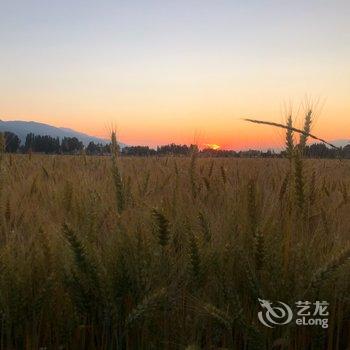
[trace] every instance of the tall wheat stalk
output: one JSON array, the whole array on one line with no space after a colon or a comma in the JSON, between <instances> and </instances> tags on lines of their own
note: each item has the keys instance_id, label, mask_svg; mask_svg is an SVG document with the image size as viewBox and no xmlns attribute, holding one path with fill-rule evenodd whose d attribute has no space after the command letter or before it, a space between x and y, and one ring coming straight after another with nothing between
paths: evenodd
<instances>
[{"instance_id":1,"label":"tall wheat stalk","mask_svg":"<svg viewBox=\"0 0 350 350\"><path fill-rule=\"evenodd\" d=\"M305 136L322 142L328 145L333 148L340 150L340 148L330 143L325 140L305 131L306 130L297 129L297 128L282 124L273 122L265 121L250 119L246 118L248 119L242 119L244 120L252 123L268 125L293 131Z\"/></svg>"},{"instance_id":2,"label":"tall wheat stalk","mask_svg":"<svg viewBox=\"0 0 350 350\"><path fill-rule=\"evenodd\" d=\"M118 160L119 146L117 142L116 136L116 132L112 130L111 137L111 145L112 167L112 172L114 183L117 206L117 210L119 214L120 213L125 209L125 194L123 181L121 173L120 166Z\"/></svg>"}]
</instances>

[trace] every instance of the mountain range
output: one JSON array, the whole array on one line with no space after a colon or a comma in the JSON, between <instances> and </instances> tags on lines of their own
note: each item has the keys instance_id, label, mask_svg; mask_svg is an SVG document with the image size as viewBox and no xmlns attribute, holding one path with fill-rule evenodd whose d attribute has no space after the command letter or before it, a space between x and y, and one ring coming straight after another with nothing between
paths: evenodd
<instances>
[{"instance_id":1,"label":"mountain range","mask_svg":"<svg viewBox=\"0 0 350 350\"><path fill-rule=\"evenodd\" d=\"M36 135L47 135L53 137L58 137L61 139L65 137L75 137L81 141L86 146L90 142L106 144L109 140L92 136L67 128L55 127L47 124L31 121L6 121L0 120L0 132L8 131L14 133L21 139L21 143L24 144L25 142L26 136L28 133L32 133Z\"/></svg>"},{"instance_id":2,"label":"mountain range","mask_svg":"<svg viewBox=\"0 0 350 350\"><path fill-rule=\"evenodd\" d=\"M339 139L337 140L332 140L331 143L338 147L343 147L350 144L350 139Z\"/></svg>"}]
</instances>

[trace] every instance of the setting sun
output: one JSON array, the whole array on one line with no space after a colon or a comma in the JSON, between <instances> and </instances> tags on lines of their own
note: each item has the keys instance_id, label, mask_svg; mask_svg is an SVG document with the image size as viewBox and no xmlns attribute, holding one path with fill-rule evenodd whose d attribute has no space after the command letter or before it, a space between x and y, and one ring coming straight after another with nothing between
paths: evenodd
<instances>
[{"instance_id":1,"label":"setting sun","mask_svg":"<svg viewBox=\"0 0 350 350\"><path fill-rule=\"evenodd\" d=\"M204 146L207 148L214 149L212 150L216 150L220 149L220 145L214 144L205 144Z\"/></svg>"}]
</instances>

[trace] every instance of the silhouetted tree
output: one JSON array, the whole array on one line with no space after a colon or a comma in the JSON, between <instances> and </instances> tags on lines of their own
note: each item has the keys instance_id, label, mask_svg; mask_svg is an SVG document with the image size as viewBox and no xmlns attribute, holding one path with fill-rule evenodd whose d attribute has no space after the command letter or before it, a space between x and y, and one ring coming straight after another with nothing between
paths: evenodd
<instances>
[{"instance_id":1,"label":"silhouetted tree","mask_svg":"<svg viewBox=\"0 0 350 350\"><path fill-rule=\"evenodd\" d=\"M122 151L123 156L124 155L131 156L146 156L155 155L157 152L153 149L151 149L147 146L131 146L127 147L124 147Z\"/></svg>"},{"instance_id":2,"label":"silhouetted tree","mask_svg":"<svg viewBox=\"0 0 350 350\"><path fill-rule=\"evenodd\" d=\"M75 153L82 150L84 147L83 143L80 141L75 137L64 137L62 140L61 147L61 151L64 153Z\"/></svg>"},{"instance_id":3,"label":"silhouetted tree","mask_svg":"<svg viewBox=\"0 0 350 350\"><path fill-rule=\"evenodd\" d=\"M316 143L305 147L304 154L306 157L313 158L336 158L340 156L342 152L343 151L332 148L327 147L325 144L321 143Z\"/></svg>"},{"instance_id":4,"label":"silhouetted tree","mask_svg":"<svg viewBox=\"0 0 350 350\"><path fill-rule=\"evenodd\" d=\"M101 143L95 143L92 141L91 141L86 148L86 153L90 155L99 155L106 154L110 153L110 145L104 145Z\"/></svg>"},{"instance_id":5,"label":"silhouetted tree","mask_svg":"<svg viewBox=\"0 0 350 350\"><path fill-rule=\"evenodd\" d=\"M43 135L35 135L33 133L27 134L24 148L25 152L30 150L34 152L55 153L59 153L60 149L60 142L58 137L56 138L47 135L41 136Z\"/></svg>"},{"instance_id":6,"label":"silhouetted tree","mask_svg":"<svg viewBox=\"0 0 350 350\"><path fill-rule=\"evenodd\" d=\"M342 150L342 156L347 159L350 159L350 144L349 144L345 146L344 146Z\"/></svg>"},{"instance_id":7,"label":"silhouetted tree","mask_svg":"<svg viewBox=\"0 0 350 350\"><path fill-rule=\"evenodd\" d=\"M99 154L100 152L100 147L99 149L98 144L96 144L92 141L91 141L86 148L86 153L90 155L92 155Z\"/></svg>"},{"instance_id":8,"label":"silhouetted tree","mask_svg":"<svg viewBox=\"0 0 350 350\"><path fill-rule=\"evenodd\" d=\"M33 133L30 133L26 135L25 145L24 146L26 151L33 150L34 146L34 142L35 136Z\"/></svg>"},{"instance_id":9,"label":"silhouetted tree","mask_svg":"<svg viewBox=\"0 0 350 350\"><path fill-rule=\"evenodd\" d=\"M14 153L18 151L21 141L17 135L11 132L7 131L4 133L5 141L5 151L7 152Z\"/></svg>"},{"instance_id":10,"label":"silhouetted tree","mask_svg":"<svg viewBox=\"0 0 350 350\"><path fill-rule=\"evenodd\" d=\"M162 155L188 155L195 150L198 151L198 147L195 145L189 145L191 146L183 145L177 145L173 143L171 144L157 147L157 154Z\"/></svg>"}]
</instances>

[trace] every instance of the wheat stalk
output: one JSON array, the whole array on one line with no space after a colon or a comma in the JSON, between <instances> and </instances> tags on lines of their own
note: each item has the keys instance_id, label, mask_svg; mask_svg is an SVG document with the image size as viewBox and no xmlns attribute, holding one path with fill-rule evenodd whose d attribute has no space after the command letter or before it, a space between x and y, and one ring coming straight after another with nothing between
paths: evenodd
<instances>
[{"instance_id":1,"label":"wheat stalk","mask_svg":"<svg viewBox=\"0 0 350 350\"><path fill-rule=\"evenodd\" d=\"M244 120L253 123L268 125L277 127L282 128L293 131L316 140L321 141L321 142L326 144L333 148L340 150L340 148L330 143L325 140L314 135L303 130L297 129L297 128L282 124L273 122L257 120L246 118L242 119Z\"/></svg>"}]
</instances>

